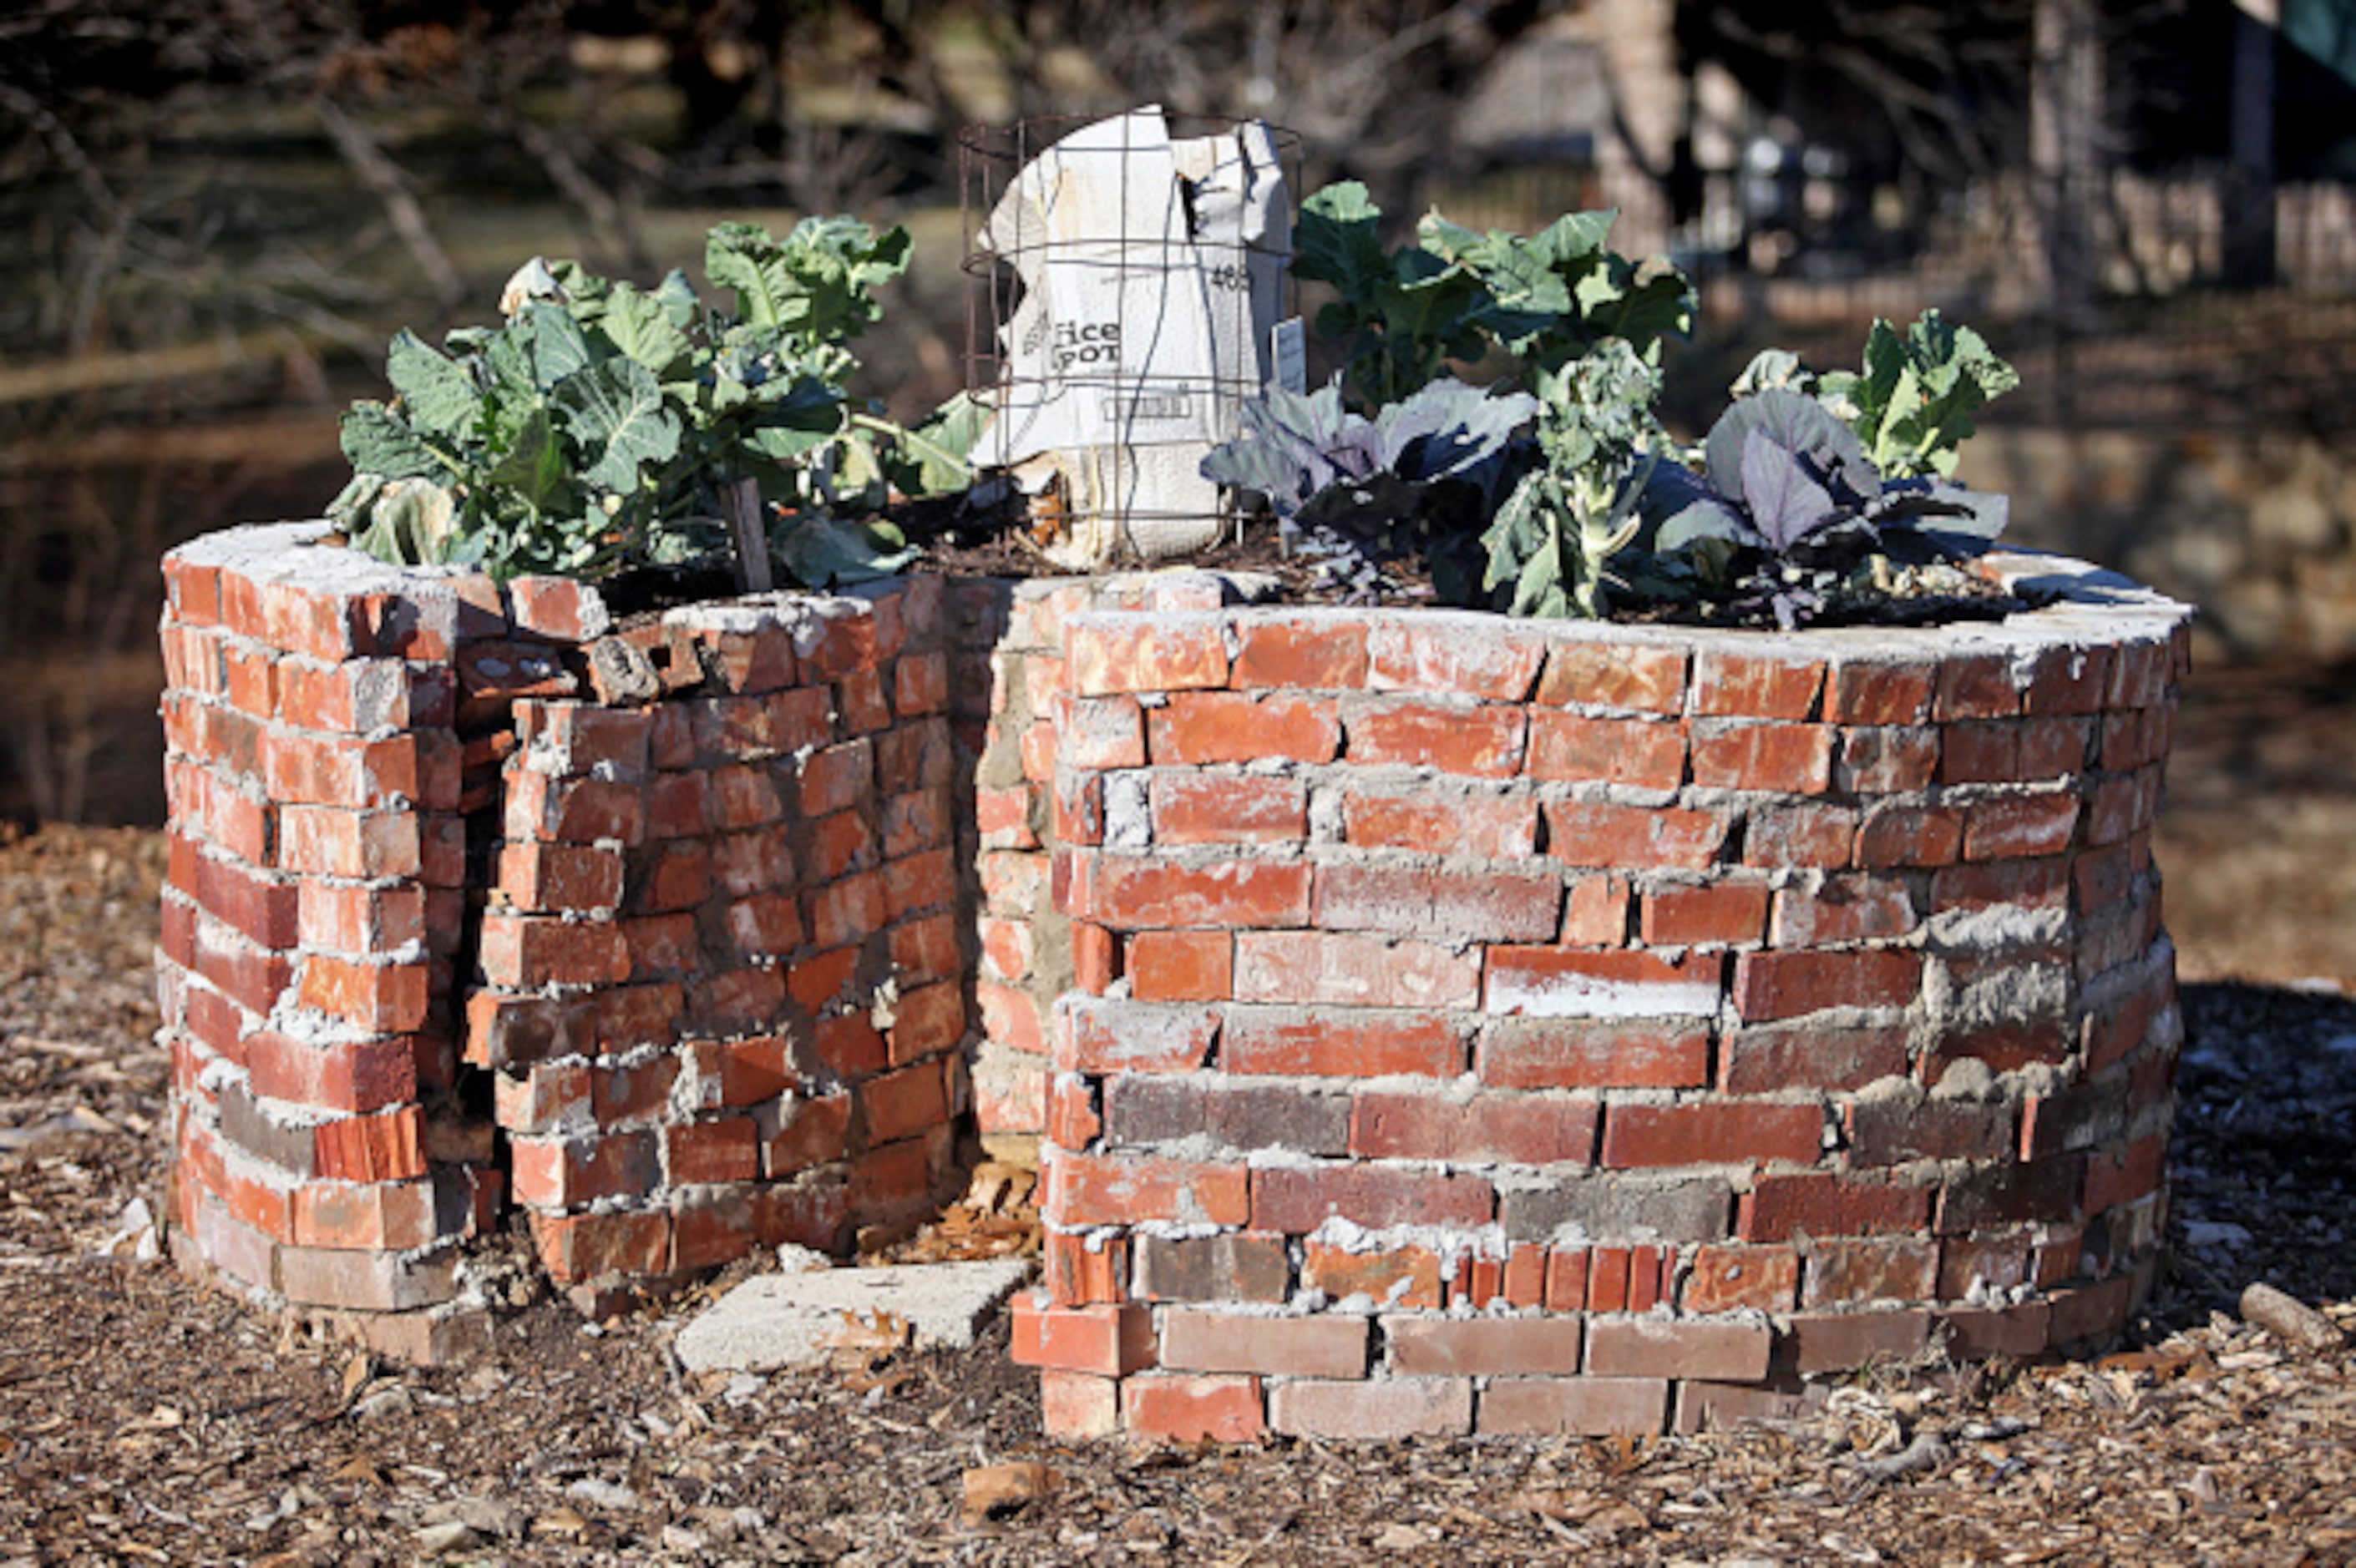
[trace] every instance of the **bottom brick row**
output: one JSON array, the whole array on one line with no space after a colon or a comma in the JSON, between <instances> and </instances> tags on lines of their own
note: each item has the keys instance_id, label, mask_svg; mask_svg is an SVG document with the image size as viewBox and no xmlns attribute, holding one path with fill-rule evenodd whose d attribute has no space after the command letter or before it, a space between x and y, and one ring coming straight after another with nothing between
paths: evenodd
<instances>
[{"instance_id":1,"label":"bottom brick row","mask_svg":"<svg viewBox=\"0 0 2356 1568\"><path fill-rule=\"evenodd\" d=\"M1279 1316L1126 1304L1060 1308L1035 1292L1013 1303L1012 1359L1041 1369L1043 1426L1050 1438L1251 1442L1273 1435L1375 1440L1430 1436L1693 1433L1749 1419L1794 1417L1824 1396L1824 1376L1877 1364L2038 1356L2118 1333L2148 1293L2157 1273L2157 1253L2147 1253L2132 1268L2099 1281L2055 1289L2008 1306L1944 1306L1909 1310L1778 1315L1321 1313Z\"/></svg>"}]
</instances>

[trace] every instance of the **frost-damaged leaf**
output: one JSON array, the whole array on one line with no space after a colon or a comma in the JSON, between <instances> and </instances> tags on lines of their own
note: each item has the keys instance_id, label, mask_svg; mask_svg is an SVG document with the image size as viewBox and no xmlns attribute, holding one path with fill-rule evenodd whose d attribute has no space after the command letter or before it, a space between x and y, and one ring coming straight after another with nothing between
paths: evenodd
<instances>
[{"instance_id":1,"label":"frost-damaged leaf","mask_svg":"<svg viewBox=\"0 0 2356 1568\"><path fill-rule=\"evenodd\" d=\"M1361 296L1391 281L1391 262L1376 234L1381 214L1363 184L1353 181L1326 186L1302 201L1293 237L1293 272L1301 278L1333 283L1346 298Z\"/></svg>"},{"instance_id":2,"label":"frost-damaged leaf","mask_svg":"<svg viewBox=\"0 0 2356 1568\"><path fill-rule=\"evenodd\" d=\"M463 439L473 435L482 419L484 394L466 370L404 329L393 337L388 350L387 377L399 394L411 424L436 436Z\"/></svg>"},{"instance_id":3,"label":"frost-damaged leaf","mask_svg":"<svg viewBox=\"0 0 2356 1568\"><path fill-rule=\"evenodd\" d=\"M585 475L594 485L626 496L637 488L643 464L666 462L679 452L681 426L666 406L653 373L633 360L616 359L573 376L555 389L550 400L565 421L565 432L591 462Z\"/></svg>"}]
</instances>

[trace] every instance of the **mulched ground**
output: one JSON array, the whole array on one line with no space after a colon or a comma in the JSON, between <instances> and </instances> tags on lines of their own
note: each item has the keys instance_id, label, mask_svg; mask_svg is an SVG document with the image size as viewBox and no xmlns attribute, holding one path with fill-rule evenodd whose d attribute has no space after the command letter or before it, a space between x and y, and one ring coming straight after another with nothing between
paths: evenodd
<instances>
[{"instance_id":1,"label":"mulched ground","mask_svg":"<svg viewBox=\"0 0 2356 1568\"><path fill-rule=\"evenodd\" d=\"M166 1264L139 1260L138 1202L158 1205L167 1074L146 986L162 841L150 833L51 831L0 848L0 1563L1501 1563L1576 1560L1741 1568L1798 1563L2344 1563L2356 1560L2356 1345L2303 1351L2233 1316L2244 1285L2268 1279L2356 1330L2356 1252L2347 1244L2356 1127L2356 999L2330 988L2190 985L2169 1273L2133 1341L2096 1363L1893 1368L1838 1388L1819 1420L1640 1444L1507 1440L1147 1450L1044 1443L1032 1376L1005 1360L1002 1321L971 1354L859 1355L835 1373L689 1377L666 1349L694 1301L637 1319L590 1325L545 1298L518 1312L479 1365L420 1372L374 1362L187 1285ZM968 1488L995 1482L999 1504L968 1509Z\"/></svg>"}]
</instances>

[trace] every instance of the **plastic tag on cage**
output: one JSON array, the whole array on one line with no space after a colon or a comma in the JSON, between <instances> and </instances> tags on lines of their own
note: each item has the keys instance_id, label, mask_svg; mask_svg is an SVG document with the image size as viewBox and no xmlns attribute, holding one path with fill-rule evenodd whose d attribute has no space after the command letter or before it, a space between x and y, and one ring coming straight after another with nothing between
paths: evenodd
<instances>
[{"instance_id":1,"label":"plastic tag on cage","mask_svg":"<svg viewBox=\"0 0 2356 1568\"><path fill-rule=\"evenodd\" d=\"M1173 141L1159 108L1149 107L1078 129L1025 165L995 204L979 240L1012 267L1023 293L1001 332L1005 373L995 395L998 413L970 452L978 465L1058 475L1070 508L1069 537L1046 547L1052 559L1078 569L1108 564L1124 549L1151 560L1205 548L1219 534L1216 491L1197 472L1203 453L1235 432L1243 398L1258 391L1269 370L1269 330L1280 313L1290 218L1272 133L1257 122L1220 135Z\"/></svg>"}]
</instances>

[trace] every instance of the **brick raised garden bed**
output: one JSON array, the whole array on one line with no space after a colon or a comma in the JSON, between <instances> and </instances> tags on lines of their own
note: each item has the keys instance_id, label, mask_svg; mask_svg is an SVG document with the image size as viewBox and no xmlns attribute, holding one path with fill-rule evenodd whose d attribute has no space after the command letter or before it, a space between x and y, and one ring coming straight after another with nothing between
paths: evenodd
<instances>
[{"instance_id":1,"label":"brick raised garden bed","mask_svg":"<svg viewBox=\"0 0 2356 1568\"><path fill-rule=\"evenodd\" d=\"M2115 1331L2152 1279L2178 1022L2149 838L2185 646L2183 609L2061 562L2012 558L2068 596L2004 624L1799 635L1515 622L1454 613L1249 608L1205 573L1016 584L910 579L859 599L788 598L687 609L620 633L572 585L405 573L303 543L295 526L212 535L167 560L166 696L176 858L165 910L161 985L178 1066L177 1207L182 1259L413 1355L447 1354L482 1328L465 1242L519 1211L550 1273L592 1307L783 1240L838 1245L856 1225L918 1213L954 1183L969 1130L1043 1159L1045 1279L1017 1305L1016 1356L1039 1368L1055 1435L1622 1431L1789 1409L1811 1376L1927 1352L2029 1354Z\"/></svg>"}]
</instances>

